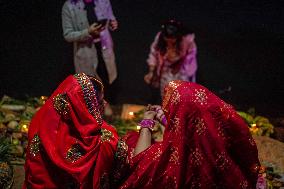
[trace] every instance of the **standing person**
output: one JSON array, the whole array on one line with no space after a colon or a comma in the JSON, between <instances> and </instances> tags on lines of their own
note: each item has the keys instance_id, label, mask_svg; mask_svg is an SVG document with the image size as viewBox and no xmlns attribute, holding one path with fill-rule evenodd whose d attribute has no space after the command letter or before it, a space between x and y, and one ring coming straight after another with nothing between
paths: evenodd
<instances>
[{"instance_id":1,"label":"standing person","mask_svg":"<svg viewBox=\"0 0 284 189\"><path fill-rule=\"evenodd\" d=\"M204 87L195 83L180 81L173 81L166 85L162 107L156 106L151 107L144 113L144 118L139 124L141 128L140 132L130 133L123 138L128 147L128 154L125 169L120 181L120 189L162 189L166 188L177 189L214 189L218 188L227 189L255 189L258 176L259 164L257 147L250 133L249 128L242 118L239 116L232 106L226 103ZM163 141L153 141L152 136L153 129L156 120L164 124ZM166 120L163 120L164 115Z\"/></svg>"},{"instance_id":2,"label":"standing person","mask_svg":"<svg viewBox=\"0 0 284 189\"><path fill-rule=\"evenodd\" d=\"M195 36L192 32L186 29L181 22L174 20L169 20L161 26L161 31L157 34L153 43L152 43L148 59L147 60L149 71L145 76L144 79L147 84L149 84L155 88L160 88L160 93L163 97L163 91L166 84L173 80L181 80L195 82L196 80L197 63L196 56L197 52L197 48L194 40Z\"/></svg>"},{"instance_id":3,"label":"standing person","mask_svg":"<svg viewBox=\"0 0 284 189\"><path fill-rule=\"evenodd\" d=\"M93 189L102 188L108 188L109 184L109 178L118 143L118 136L115 129L103 120L101 114L103 110L103 85L98 79L81 74L77 74L66 78L59 86L36 114L32 120L28 134L28 147L26 155L25 174L25 180L23 188L30 188L34 189L45 188L56 188L60 189L67 188Z\"/></svg>"},{"instance_id":4,"label":"standing person","mask_svg":"<svg viewBox=\"0 0 284 189\"><path fill-rule=\"evenodd\" d=\"M109 29L114 32L118 27L118 23L113 13L110 1L108 0L67 0L63 6L62 11L62 21L63 33L65 40L74 44L74 61L76 74L83 72L88 75L97 76L102 80L105 87L106 100L110 101L112 97L109 90L111 84L113 83L117 76L117 72L113 47L113 43ZM110 108L108 105L106 108Z\"/></svg>"}]
</instances>

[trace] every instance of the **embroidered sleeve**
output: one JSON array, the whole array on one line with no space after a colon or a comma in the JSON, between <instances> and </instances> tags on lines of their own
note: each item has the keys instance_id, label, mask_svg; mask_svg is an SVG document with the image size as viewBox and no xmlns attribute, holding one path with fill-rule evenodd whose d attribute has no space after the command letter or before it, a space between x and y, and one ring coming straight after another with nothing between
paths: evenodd
<instances>
[{"instance_id":1,"label":"embroidered sleeve","mask_svg":"<svg viewBox=\"0 0 284 189\"><path fill-rule=\"evenodd\" d=\"M112 183L113 187L118 186L119 186L119 184L123 182L123 178L125 178L125 174L126 175L129 168L128 150L128 146L127 145L123 139L120 139L118 143L117 150L115 154L114 167L113 165L112 176Z\"/></svg>"}]
</instances>

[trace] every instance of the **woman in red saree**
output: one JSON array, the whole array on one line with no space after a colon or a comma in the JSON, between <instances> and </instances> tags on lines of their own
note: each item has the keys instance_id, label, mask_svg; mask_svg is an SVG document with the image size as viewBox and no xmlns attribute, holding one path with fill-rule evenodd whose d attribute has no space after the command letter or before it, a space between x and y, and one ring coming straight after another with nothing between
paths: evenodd
<instances>
[{"instance_id":1,"label":"woman in red saree","mask_svg":"<svg viewBox=\"0 0 284 189\"><path fill-rule=\"evenodd\" d=\"M29 128L28 138L29 142L26 158L25 170L26 176L23 188L30 188L34 189L43 188L78 188L82 189L99 188L109 188L109 176L116 150L117 150L118 136L115 129L102 120L101 113L103 106L103 86L100 81L95 78L89 77L82 73L70 76L65 79L41 108L34 117Z\"/></svg>"},{"instance_id":2,"label":"woman in red saree","mask_svg":"<svg viewBox=\"0 0 284 189\"><path fill-rule=\"evenodd\" d=\"M154 113L150 111L145 114L148 122L143 121L140 134L130 134L125 136L125 140L129 148L129 162L130 168L124 180L120 186L120 189L133 188L137 189L140 188L146 189L153 188L157 189L162 188L180 189L181 188L204 189L218 188L229 189L236 189L255 188L258 174L259 164L257 148L246 124L240 117L232 107L220 99L204 87L197 84L183 81L173 81L166 85L162 108L165 114L167 125L166 123L162 142L156 142L151 144L151 136L149 119L154 118Z\"/></svg>"}]
</instances>

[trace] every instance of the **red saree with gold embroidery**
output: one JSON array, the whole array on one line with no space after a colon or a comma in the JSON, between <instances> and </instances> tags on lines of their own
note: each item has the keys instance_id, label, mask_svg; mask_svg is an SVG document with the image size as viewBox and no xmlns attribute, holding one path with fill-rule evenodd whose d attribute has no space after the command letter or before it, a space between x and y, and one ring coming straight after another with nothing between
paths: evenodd
<instances>
[{"instance_id":1,"label":"red saree with gold embroidery","mask_svg":"<svg viewBox=\"0 0 284 189\"><path fill-rule=\"evenodd\" d=\"M84 74L75 74L77 75L67 77L60 85L37 113L33 119L30 126L28 135L29 143L26 155L26 162L25 166L26 176L23 188L30 188L34 189L43 188L78 188L82 189L99 188L109 188L109 176L118 142L118 136L115 129L102 120L100 112L97 92L89 77Z\"/></svg>"},{"instance_id":2,"label":"red saree with gold embroidery","mask_svg":"<svg viewBox=\"0 0 284 189\"><path fill-rule=\"evenodd\" d=\"M130 169L123 183L121 184L120 189L132 188L155 189L164 188L177 189L181 188L204 189L218 188L229 189L236 189L255 188L257 177L259 164L257 148L246 124L240 117L232 107L220 99L204 87L194 83L179 81L174 81L169 83L165 89L165 95L163 101L163 109L166 115L167 123L162 142L155 143L144 151L133 157L132 154L137 136L134 134L126 135L125 140L129 147Z\"/></svg>"}]
</instances>

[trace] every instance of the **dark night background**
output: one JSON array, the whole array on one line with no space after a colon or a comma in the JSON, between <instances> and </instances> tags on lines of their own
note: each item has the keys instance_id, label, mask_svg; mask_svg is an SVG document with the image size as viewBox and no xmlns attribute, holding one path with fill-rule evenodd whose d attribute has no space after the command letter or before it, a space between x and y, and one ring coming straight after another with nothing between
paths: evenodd
<instances>
[{"instance_id":1,"label":"dark night background","mask_svg":"<svg viewBox=\"0 0 284 189\"><path fill-rule=\"evenodd\" d=\"M147 70L146 61L150 45L162 21L168 18L176 18L182 21L196 33L196 42L198 46L198 60L199 68L197 77L198 83L202 84L229 102L233 103L238 109L245 110L250 107L255 107L258 113L274 116L283 116L284 110L283 98L284 94L284 64L283 60L284 40L284 11L280 3L272 0L268 1L248 0L244 1L212 0L203 1L179 0L112 0L113 10L120 24L119 30L113 34L119 77L114 86L117 92L115 104L130 103L145 104L150 101L150 90L143 81L143 77ZM61 25L61 10L64 0L53 1L43 0L22 1L18 0L0 0L1 26L1 66L0 95L6 94L13 97L22 98L29 96L49 95L66 76L74 73L72 50L72 45L63 40ZM231 87L231 92L226 92L226 88Z\"/></svg>"}]
</instances>

